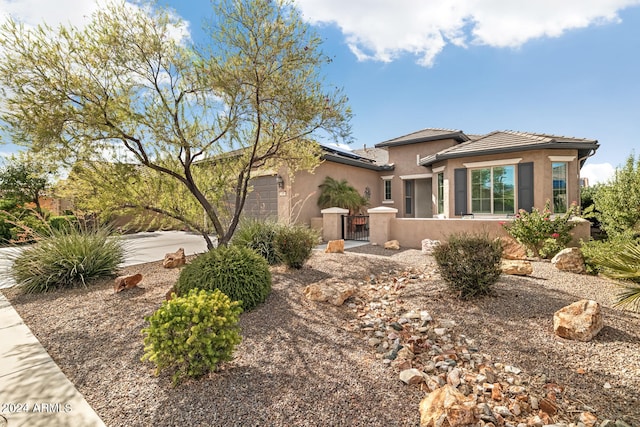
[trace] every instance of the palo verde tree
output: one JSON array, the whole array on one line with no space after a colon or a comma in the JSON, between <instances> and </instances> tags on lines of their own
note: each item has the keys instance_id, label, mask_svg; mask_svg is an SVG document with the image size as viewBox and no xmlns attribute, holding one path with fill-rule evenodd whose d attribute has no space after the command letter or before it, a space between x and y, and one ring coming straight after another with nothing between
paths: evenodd
<instances>
[{"instance_id":1,"label":"palo verde tree","mask_svg":"<svg viewBox=\"0 0 640 427\"><path fill-rule=\"evenodd\" d=\"M320 138L348 139L350 113L341 90L327 87L320 74L322 66L330 61L320 49L321 41L303 21L290 0L215 0L207 45L198 47L175 35L185 34L185 26L171 12L148 5L112 4L95 13L87 27L62 26L54 29L44 24L32 30L10 19L0 27L0 83L5 89L1 118L15 142L21 142L33 150L65 161L87 165L106 160L113 164L127 164L139 173L137 178L128 175L129 187L145 179L164 183L161 187L170 189L174 194L149 193L143 199L113 188L111 196L126 206L136 205L177 219L200 231L212 248L207 231L195 218L206 216L222 245L228 242L236 229L255 169L288 166L292 171L317 165ZM111 181L117 178L116 167L86 175L104 179L107 172Z\"/></svg>"}]
</instances>

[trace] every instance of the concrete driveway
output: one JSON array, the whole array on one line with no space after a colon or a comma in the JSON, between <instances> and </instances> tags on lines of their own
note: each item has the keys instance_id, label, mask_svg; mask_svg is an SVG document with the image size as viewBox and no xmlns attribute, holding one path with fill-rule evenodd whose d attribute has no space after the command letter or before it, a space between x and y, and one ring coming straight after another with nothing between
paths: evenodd
<instances>
[{"instance_id":1,"label":"concrete driveway","mask_svg":"<svg viewBox=\"0 0 640 427\"><path fill-rule=\"evenodd\" d=\"M120 265L121 267L138 264L162 260L165 254L170 252L174 252L180 248L184 248L186 256L207 251L206 243L204 239L201 235L187 232L177 231L157 231L155 232L144 232L123 236L125 252L125 261ZM14 287L15 283L8 273L14 256L23 248L17 247L12 247L8 248L0 248L0 288ZM215 243L215 237L211 238Z\"/></svg>"}]
</instances>

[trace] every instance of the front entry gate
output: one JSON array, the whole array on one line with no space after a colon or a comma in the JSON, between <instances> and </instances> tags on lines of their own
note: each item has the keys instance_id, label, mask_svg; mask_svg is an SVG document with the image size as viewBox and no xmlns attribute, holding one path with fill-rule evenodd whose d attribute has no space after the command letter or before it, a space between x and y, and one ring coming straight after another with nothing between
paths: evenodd
<instances>
[{"instance_id":1,"label":"front entry gate","mask_svg":"<svg viewBox=\"0 0 640 427\"><path fill-rule=\"evenodd\" d=\"M369 241L369 215L342 215L342 236L344 240L348 240Z\"/></svg>"}]
</instances>

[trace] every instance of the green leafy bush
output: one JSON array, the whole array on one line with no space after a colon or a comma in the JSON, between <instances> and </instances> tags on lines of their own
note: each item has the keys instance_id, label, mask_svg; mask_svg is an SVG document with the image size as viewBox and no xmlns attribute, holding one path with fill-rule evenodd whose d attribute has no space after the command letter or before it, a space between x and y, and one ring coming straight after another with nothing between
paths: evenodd
<instances>
[{"instance_id":1,"label":"green leafy bush","mask_svg":"<svg viewBox=\"0 0 640 427\"><path fill-rule=\"evenodd\" d=\"M185 295L192 289L214 290L218 289L235 301L240 301L243 310L250 310L264 301L271 291L271 275L267 261L251 249L234 246L221 246L199 256L183 268L175 286L178 295Z\"/></svg>"},{"instance_id":2,"label":"green leafy bush","mask_svg":"<svg viewBox=\"0 0 640 427\"><path fill-rule=\"evenodd\" d=\"M239 303L232 300L219 290L209 291L193 289L183 297L177 297L165 302L154 314L144 319L149 322L149 326L141 331L144 335L144 353L142 360L148 360L156 364L156 376L163 369L174 369L173 378L174 384L186 378L197 378L215 370L220 362L231 360L235 346L240 343L241 338L237 322L242 310Z\"/></svg>"},{"instance_id":3,"label":"green leafy bush","mask_svg":"<svg viewBox=\"0 0 640 427\"><path fill-rule=\"evenodd\" d=\"M613 179L607 183L599 186L592 196L596 211L595 216L601 222L601 227L610 238L626 235L640 237L640 156L636 161L631 154L622 168L617 168Z\"/></svg>"},{"instance_id":4,"label":"green leafy bush","mask_svg":"<svg viewBox=\"0 0 640 427\"><path fill-rule=\"evenodd\" d=\"M263 257L267 261L269 265L279 264L280 260L276 247L275 240L280 226L274 222L268 221L262 221L255 219L250 219L243 222L238 230L234 235L232 243L234 245L251 249Z\"/></svg>"},{"instance_id":5,"label":"green leafy bush","mask_svg":"<svg viewBox=\"0 0 640 427\"><path fill-rule=\"evenodd\" d=\"M575 223L568 222L572 216L577 215L578 209L577 204L572 204L566 213L552 217L550 210L550 203L548 200L542 212L534 207L531 212L521 209L516 215L514 220L503 225L508 233L519 242L526 247L530 255L546 258L551 258L561 250L564 249L571 240L571 230L575 227Z\"/></svg>"},{"instance_id":6,"label":"green leafy bush","mask_svg":"<svg viewBox=\"0 0 640 427\"><path fill-rule=\"evenodd\" d=\"M317 231L303 226L288 226L280 228L276 236L276 246L280 257L287 266L291 268L300 269L311 256L313 248L318 244L319 238Z\"/></svg>"},{"instance_id":7,"label":"green leafy bush","mask_svg":"<svg viewBox=\"0 0 640 427\"><path fill-rule=\"evenodd\" d=\"M120 240L112 236L109 230L104 228L88 229L81 229L72 228L62 231L52 230L50 235L41 237L38 242L31 246L26 248L15 255L10 272L16 281L27 293L44 292L63 287L68 287L80 284L85 285L92 279L113 274L124 259L124 249Z\"/></svg>"},{"instance_id":8,"label":"green leafy bush","mask_svg":"<svg viewBox=\"0 0 640 427\"><path fill-rule=\"evenodd\" d=\"M500 241L491 239L484 235L476 235L461 234L449 236L448 241L437 246L433 251L433 255L439 267L440 274L454 292L458 293L460 298L467 299L478 296L488 294L492 285L496 282L501 274L501 265L502 247Z\"/></svg>"}]
</instances>

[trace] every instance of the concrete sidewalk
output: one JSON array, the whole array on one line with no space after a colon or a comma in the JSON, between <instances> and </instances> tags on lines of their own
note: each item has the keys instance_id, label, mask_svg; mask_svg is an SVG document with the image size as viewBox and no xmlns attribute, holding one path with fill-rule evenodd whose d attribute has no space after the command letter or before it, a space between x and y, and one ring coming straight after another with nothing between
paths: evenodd
<instances>
[{"instance_id":1,"label":"concrete sidewalk","mask_svg":"<svg viewBox=\"0 0 640 427\"><path fill-rule=\"evenodd\" d=\"M106 426L57 365L4 296L0 293L0 427L73 427ZM126 259L122 266L162 260L165 253L174 252L180 247L184 248L187 255L204 252L207 250L203 236L182 232L151 232L125 236ZM11 265L9 252L17 249L5 248L0 253L0 270L7 271ZM11 287L14 283L3 276L2 287Z\"/></svg>"},{"instance_id":2,"label":"concrete sidewalk","mask_svg":"<svg viewBox=\"0 0 640 427\"><path fill-rule=\"evenodd\" d=\"M60 369L42 346L4 296L0 294L0 379L0 426L46 427L51 426L59 427L94 426L98 427L105 425L99 417Z\"/></svg>"}]
</instances>

